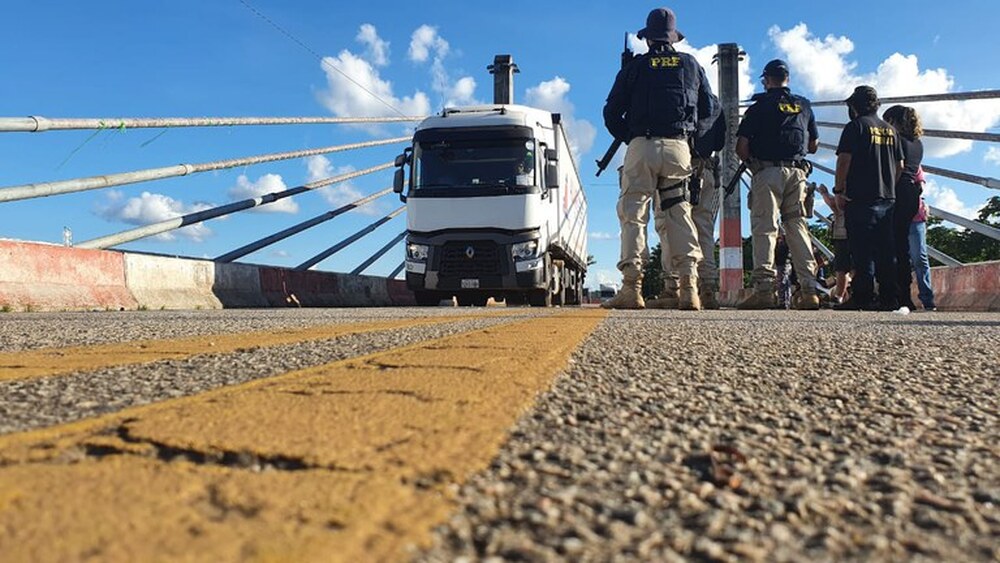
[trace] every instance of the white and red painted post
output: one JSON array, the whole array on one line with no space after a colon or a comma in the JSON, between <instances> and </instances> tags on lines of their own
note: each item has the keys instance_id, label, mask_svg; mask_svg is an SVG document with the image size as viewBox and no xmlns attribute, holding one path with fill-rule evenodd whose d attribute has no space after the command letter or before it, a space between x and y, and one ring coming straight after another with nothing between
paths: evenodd
<instances>
[{"instance_id":1,"label":"white and red painted post","mask_svg":"<svg viewBox=\"0 0 1000 563\"><path fill-rule=\"evenodd\" d=\"M743 264L741 218L741 191L738 186L729 196L724 196L720 229L720 247L719 260L721 301L725 304L732 305L739 299L740 292L743 288ZM717 59L719 76L720 99L727 125L727 134L726 143L721 156L721 182L723 186L728 185L736 173L739 166L739 162L735 151L736 141L736 133L739 123L739 105L740 101L738 64L744 54L734 42L718 45Z\"/></svg>"}]
</instances>

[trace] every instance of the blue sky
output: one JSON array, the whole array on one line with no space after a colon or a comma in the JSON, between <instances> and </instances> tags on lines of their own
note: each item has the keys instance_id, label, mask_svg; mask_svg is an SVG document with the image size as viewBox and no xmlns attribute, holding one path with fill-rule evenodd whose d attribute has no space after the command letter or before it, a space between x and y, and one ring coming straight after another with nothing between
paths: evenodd
<instances>
[{"instance_id":1,"label":"blue sky","mask_svg":"<svg viewBox=\"0 0 1000 563\"><path fill-rule=\"evenodd\" d=\"M308 115L386 111L366 94L328 73L315 57L259 19L237 0L111 1L78 2L4 1L0 15L8 24L0 43L0 72L4 77L0 115L46 117ZM496 53L511 52L520 66L515 97L562 110L575 119L584 180L590 202L591 252L599 259L589 283L616 278L617 243L612 174L594 180L594 162L609 141L599 113L617 68L623 33L639 29L653 4L634 2L405 3L373 1L361 3L247 0L313 50L371 78L376 72L396 106L437 110L448 101L489 100L492 86L485 67ZM863 79L899 93L1000 88L989 54L1000 52L995 26L1000 4L985 0L952 3L948 9L938 2L881 3L845 1L836 9L824 4L778 10L744 2L675 3L680 28L703 58L717 42L737 42L750 54L744 82L753 86L764 62L779 55L791 60L793 88L816 99L833 97ZM4 186L354 142L401 133L399 125L374 130L339 126L299 126L125 131L0 134L0 186ZM69 225L77 242L121 230L163 214L225 203L247 191L296 186L310 179L309 162L298 160L65 196L1 204L0 237L58 242ZM390 171L354 181L346 190L302 195L276 213L244 213L165 240L144 240L123 248L193 256L215 256L327 210L340 201L389 186ZM353 212L247 258L249 262L296 265L400 205L389 197L378 201L377 214ZM926 162L995 177L1000 175L1000 153L976 144L936 146ZM925 110L930 126L995 131L1000 119L997 102ZM402 216L356 246L320 264L322 269L348 271L405 227ZM993 191L960 182L939 180L933 188L935 202L959 210L976 209ZM391 160L398 146L331 155L328 163L312 161L313 173L367 167ZM385 275L401 261L401 246L369 271ZM415 31L422 26L426 58L411 49ZM824 140L836 142L836 131L823 129ZM842 120L839 108L826 117Z\"/></svg>"}]
</instances>

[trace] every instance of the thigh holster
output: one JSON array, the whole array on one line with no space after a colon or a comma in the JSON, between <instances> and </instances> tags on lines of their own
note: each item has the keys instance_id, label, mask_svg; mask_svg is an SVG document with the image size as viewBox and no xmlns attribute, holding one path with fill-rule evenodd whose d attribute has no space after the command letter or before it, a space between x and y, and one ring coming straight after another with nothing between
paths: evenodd
<instances>
[{"instance_id":1,"label":"thigh holster","mask_svg":"<svg viewBox=\"0 0 1000 563\"><path fill-rule=\"evenodd\" d=\"M660 210L665 211L684 201L688 201L690 197L690 193L689 189L690 177L683 180L673 185L662 187L658 185L657 189L660 199Z\"/></svg>"}]
</instances>

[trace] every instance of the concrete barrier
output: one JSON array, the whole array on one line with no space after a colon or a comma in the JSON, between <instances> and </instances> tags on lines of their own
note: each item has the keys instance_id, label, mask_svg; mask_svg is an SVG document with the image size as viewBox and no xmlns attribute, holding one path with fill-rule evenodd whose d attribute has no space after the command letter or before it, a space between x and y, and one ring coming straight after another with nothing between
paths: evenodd
<instances>
[{"instance_id":1,"label":"concrete barrier","mask_svg":"<svg viewBox=\"0 0 1000 563\"><path fill-rule=\"evenodd\" d=\"M269 267L260 267L260 285L263 295L271 307L293 306L314 307L342 307L389 306L393 305L385 278L315 271L299 271Z\"/></svg>"},{"instance_id":2,"label":"concrete barrier","mask_svg":"<svg viewBox=\"0 0 1000 563\"><path fill-rule=\"evenodd\" d=\"M935 303L941 310L972 311L1000 311L1000 260L957 267L936 267L931 269L932 286L935 293Z\"/></svg>"},{"instance_id":3,"label":"concrete barrier","mask_svg":"<svg viewBox=\"0 0 1000 563\"><path fill-rule=\"evenodd\" d=\"M126 286L122 254L115 252L79 249L49 244L4 240L0 240L0 307L12 310L48 310L133 309L138 305Z\"/></svg>"},{"instance_id":4,"label":"concrete barrier","mask_svg":"<svg viewBox=\"0 0 1000 563\"><path fill-rule=\"evenodd\" d=\"M140 307L151 309L218 309L224 306L212 291L215 281L215 264L211 261L187 259L135 254L124 254L126 284Z\"/></svg>"},{"instance_id":5,"label":"concrete barrier","mask_svg":"<svg viewBox=\"0 0 1000 563\"><path fill-rule=\"evenodd\" d=\"M264 294L261 286L260 267L252 265L228 263L214 263L214 281L212 287L212 292L224 308L261 308L268 307L269 303Z\"/></svg>"},{"instance_id":6,"label":"concrete barrier","mask_svg":"<svg viewBox=\"0 0 1000 563\"><path fill-rule=\"evenodd\" d=\"M416 306L416 300L413 292L408 289L404 280L390 279L392 280L385 280L388 294L391 302L394 306Z\"/></svg>"}]
</instances>

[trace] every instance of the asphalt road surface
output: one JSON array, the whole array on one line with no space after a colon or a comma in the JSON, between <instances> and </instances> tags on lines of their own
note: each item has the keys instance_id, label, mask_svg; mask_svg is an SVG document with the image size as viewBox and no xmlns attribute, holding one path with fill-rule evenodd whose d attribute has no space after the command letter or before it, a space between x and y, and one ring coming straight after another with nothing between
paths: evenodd
<instances>
[{"instance_id":1,"label":"asphalt road surface","mask_svg":"<svg viewBox=\"0 0 1000 563\"><path fill-rule=\"evenodd\" d=\"M0 561L222 561L499 560L796 561L855 560L999 561L1000 542L1000 314L644 311L607 313L596 309L412 308L378 309L0 314Z\"/></svg>"}]
</instances>

